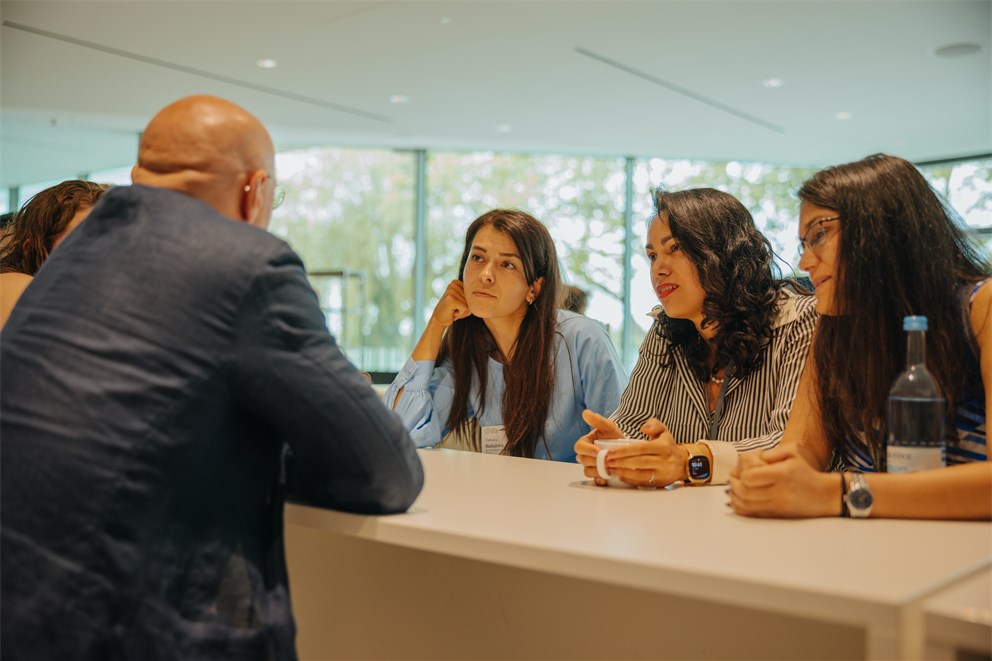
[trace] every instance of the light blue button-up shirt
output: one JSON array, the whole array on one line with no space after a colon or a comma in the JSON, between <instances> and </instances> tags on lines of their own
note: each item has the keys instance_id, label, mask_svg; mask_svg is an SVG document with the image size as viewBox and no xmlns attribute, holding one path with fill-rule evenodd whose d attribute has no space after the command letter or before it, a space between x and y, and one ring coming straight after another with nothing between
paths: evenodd
<instances>
[{"instance_id":1,"label":"light blue button-up shirt","mask_svg":"<svg viewBox=\"0 0 992 661\"><path fill-rule=\"evenodd\" d=\"M616 409L628 381L621 362L603 326L595 320L559 309L556 348L555 383L544 434L551 457L542 441L537 442L535 458L575 461L573 445L579 437L589 432L590 428L581 418L582 411L587 408L607 416ZM385 403L400 415L418 447L434 447L450 431L446 425L451 409L454 393L454 371L448 360L437 366L434 361L416 361L409 359L385 394ZM469 417L475 417L481 426L502 426L502 399L505 386L502 364L490 358L488 365L488 383L484 413L477 415L480 405L478 384L473 382L469 397ZM403 390L398 402L395 398Z\"/></svg>"}]
</instances>

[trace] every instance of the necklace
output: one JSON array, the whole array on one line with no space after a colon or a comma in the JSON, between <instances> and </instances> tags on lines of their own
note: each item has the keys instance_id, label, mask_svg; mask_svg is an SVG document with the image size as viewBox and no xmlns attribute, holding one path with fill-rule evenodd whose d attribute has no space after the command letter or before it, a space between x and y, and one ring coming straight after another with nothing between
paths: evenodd
<instances>
[{"instance_id":1,"label":"necklace","mask_svg":"<svg viewBox=\"0 0 992 661\"><path fill-rule=\"evenodd\" d=\"M712 382L716 384L720 385L724 382L726 377L722 378L718 378L714 375L711 375L710 380Z\"/></svg>"}]
</instances>

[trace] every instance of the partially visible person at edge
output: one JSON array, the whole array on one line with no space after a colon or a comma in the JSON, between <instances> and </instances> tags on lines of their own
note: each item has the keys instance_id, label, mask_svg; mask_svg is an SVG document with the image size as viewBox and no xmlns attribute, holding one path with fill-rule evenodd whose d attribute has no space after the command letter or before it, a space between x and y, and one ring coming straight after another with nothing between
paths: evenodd
<instances>
[{"instance_id":1,"label":"partially visible person at edge","mask_svg":"<svg viewBox=\"0 0 992 661\"><path fill-rule=\"evenodd\" d=\"M413 353L388 390L384 401L400 414L419 447L447 447L563 461L574 461L573 438L589 430L579 416L585 407L615 409L627 378L609 337L600 323L557 307L560 282L556 249L547 228L531 215L518 210L495 209L479 217L468 227L457 280L450 281Z\"/></svg>"},{"instance_id":2,"label":"partially visible person at edge","mask_svg":"<svg viewBox=\"0 0 992 661\"><path fill-rule=\"evenodd\" d=\"M992 289L989 260L968 240L955 216L911 163L888 155L874 155L863 160L821 170L801 187L799 235L803 251L801 265L816 287L817 307L822 317L783 443L779 449L753 455L743 462L731 482L731 506L741 515L778 517L857 516L913 518L992 519L992 464L988 463L987 422L992 405ZM910 314L927 316L926 361L946 400L946 467L905 474L885 474L887 395L898 374L905 368L906 346L903 319ZM844 473L823 473L834 454L843 462ZM852 487L863 492L851 501Z\"/></svg>"},{"instance_id":3,"label":"partially visible person at edge","mask_svg":"<svg viewBox=\"0 0 992 661\"><path fill-rule=\"evenodd\" d=\"M586 476L603 485L596 468L597 440L620 437L649 438L649 442L609 449L606 459L608 471L630 485L663 486L679 481L700 484L725 484L741 453L776 447L782 437L817 319L814 298L794 282L779 280L770 243L756 228L751 214L736 198L718 190L704 188L673 192L654 192L656 214L650 222L645 253L651 265L651 283L662 304L651 313L655 319L641 346L639 358L618 409L608 418L589 410L583 416L595 430L576 441L575 450ZM687 467L691 456L699 469L691 474Z\"/></svg>"},{"instance_id":4,"label":"partially visible person at edge","mask_svg":"<svg viewBox=\"0 0 992 661\"><path fill-rule=\"evenodd\" d=\"M108 186L80 180L69 180L46 189L36 194L13 216L0 244L0 329L4 326L18 300L50 253L86 218L99 198L107 191Z\"/></svg>"},{"instance_id":5,"label":"partially visible person at edge","mask_svg":"<svg viewBox=\"0 0 992 661\"><path fill-rule=\"evenodd\" d=\"M586 311L588 298L587 292L578 287L571 285L563 285L561 297L562 301L560 306L562 309L584 315Z\"/></svg>"},{"instance_id":6,"label":"partially visible person at edge","mask_svg":"<svg viewBox=\"0 0 992 661\"><path fill-rule=\"evenodd\" d=\"M418 456L398 417L386 409L362 375L345 360L332 338L298 256L283 241L267 233L275 186L273 143L260 121L240 107L216 97L196 96L180 100L159 111L142 134L132 186L112 188L70 240L55 251L11 315L0 345L0 552L2 556L0 641L5 659L294 659L295 636L283 550L283 474L291 493L316 505L363 513L402 512L415 500L424 478Z\"/></svg>"}]
</instances>

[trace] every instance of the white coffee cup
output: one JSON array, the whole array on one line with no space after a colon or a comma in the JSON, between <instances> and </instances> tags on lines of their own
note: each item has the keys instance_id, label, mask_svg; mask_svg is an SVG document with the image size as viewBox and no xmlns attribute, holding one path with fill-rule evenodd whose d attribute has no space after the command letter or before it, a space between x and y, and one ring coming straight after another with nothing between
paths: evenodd
<instances>
[{"instance_id":1,"label":"white coffee cup","mask_svg":"<svg viewBox=\"0 0 992 661\"><path fill-rule=\"evenodd\" d=\"M607 454L609 449L623 446L635 443L640 443L645 441L645 439L626 438L616 438L612 439L601 439L594 441L595 445L600 448L597 457L596 464L599 477L607 481L608 486L626 488L634 488L636 485L629 484L620 480L618 476L611 475L607 472L607 468L605 464Z\"/></svg>"}]
</instances>

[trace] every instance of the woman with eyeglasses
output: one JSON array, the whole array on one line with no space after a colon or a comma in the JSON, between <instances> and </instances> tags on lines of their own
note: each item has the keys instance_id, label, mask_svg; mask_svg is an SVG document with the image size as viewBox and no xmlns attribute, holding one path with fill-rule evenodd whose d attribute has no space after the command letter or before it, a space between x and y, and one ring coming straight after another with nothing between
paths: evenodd
<instances>
[{"instance_id":1,"label":"woman with eyeglasses","mask_svg":"<svg viewBox=\"0 0 992 661\"><path fill-rule=\"evenodd\" d=\"M590 429L579 415L586 408L613 410L628 379L603 325L584 316L558 309L560 281L557 254L549 231L539 220L520 210L494 209L476 219L467 230L458 278L449 283L412 355L387 391L384 401L401 416L418 447L440 446L490 453L566 461L574 461L573 440Z\"/></svg>"},{"instance_id":2,"label":"woman with eyeglasses","mask_svg":"<svg viewBox=\"0 0 992 661\"><path fill-rule=\"evenodd\" d=\"M992 403L992 288L989 262L963 232L954 215L910 162L892 156L878 155L820 171L800 188L800 234L803 249L802 267L813 281L821 321L781 447L743 459L731 480L731 506L739 515L794 517L832 516L973 519L992 518L992 465L988 461L986 422ZM927 316L926 361L946 400L946 467L905 474L885 474L887 397L894 380L905 368L904 316ZM834 456L843 465L844 473L824 473Z\"/></svg>"},{"instance_id":3,"label":"woman with eyeglasses","mask_svg":"<svg viewBox=\"0 0 992 661\"><path fill-rule=\"evenodd\" d=\"M721 191L705 188L673 192L654 192L656 214L650 222L646 246L653 288L662 304L654 312L655 321L642 343L639 359L617 410L608 418L588 410L583 417L596 429L575 442L575 450L587 476L600 485L607 483L598 475L596 440L620 437L648 438L648 442L609 449L606 464L610 473L629 485L664 486L679 481L695 484L724 484L740 453L775 447L783 434L816 322L814 299L792 282L779 280L768 240L756 229L752 216L737 199Z\"/></svg>"}]
</instances>

